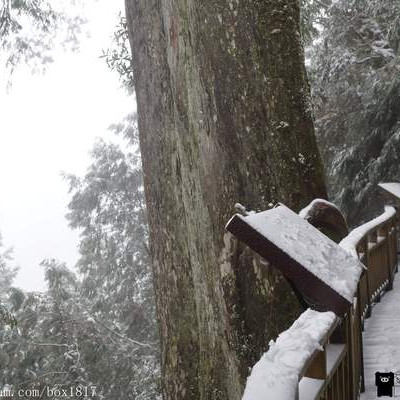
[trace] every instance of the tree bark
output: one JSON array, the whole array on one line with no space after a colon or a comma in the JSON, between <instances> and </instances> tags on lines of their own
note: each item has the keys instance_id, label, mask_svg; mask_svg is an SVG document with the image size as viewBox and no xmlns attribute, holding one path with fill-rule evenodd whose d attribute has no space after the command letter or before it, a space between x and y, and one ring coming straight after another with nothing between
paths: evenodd
<instances>
[{"instance_id":1,"label":"tree bark","mask_svg":"<svg viewBox=\"0 0 400 400\"><path fill-rule=\"evenodd\" d=\"M162 352L163 396L167 400L198 399L239 400L250 368L267 348L269 342L299 314L299 306L288 283L271 268L261 265L258 259L223 230L233 211L234 203L239 202L254 210L262 210L277 202L283 202L297 211L315 197L326 197L323 170L316 144L300 31L298 0L206 0L126 0L127 21L132 50L145 188L149 219L155 288Z\"/></svg>"}]
</instances>

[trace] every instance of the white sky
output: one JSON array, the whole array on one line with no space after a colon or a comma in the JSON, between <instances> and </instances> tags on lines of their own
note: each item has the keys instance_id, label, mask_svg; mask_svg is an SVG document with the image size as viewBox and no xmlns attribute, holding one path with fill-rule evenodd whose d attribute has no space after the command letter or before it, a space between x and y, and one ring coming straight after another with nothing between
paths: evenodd
<instances>
[{"instance_id":1,"label":"white sky","mask_svg":"<svg viewBox=\"0 0 400 400\"><path fill-rule=\"evenodd\" d=\"M39 264L44 258L56 258L72 267L77 259L78 233L70 230L64 217L69 199L66 182L60 176L61 171L83 175L90 162L88 153L97 137L114 138L107 128L111 123L120 121L125 115L134 110L134 100L128 97L120 85L116 74L109 71L103 59L98 59L102 48L106 48L116 23L118 10L124 1L101 0L88 11L90 18L87 28L91 33L91 37L82 40L80 53L56 53L54 62L44 76L32 75L25 68L14 75L12 91L7 95L0 77L0 187L0 229L6 246L14 246L14 259L20 270L16 285L28 290L40 290L44 289L43 272Z\"/></svg>"}]
</instances>

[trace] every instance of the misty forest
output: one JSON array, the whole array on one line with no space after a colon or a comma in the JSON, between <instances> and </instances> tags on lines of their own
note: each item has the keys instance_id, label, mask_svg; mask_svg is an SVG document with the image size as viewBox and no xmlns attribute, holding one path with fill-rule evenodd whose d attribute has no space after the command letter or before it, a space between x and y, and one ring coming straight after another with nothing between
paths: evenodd
<instances>
[{"instance_id":1,"label":"misty forest","mask_svg":"<svg viewBox=\"0 0 400 400\"><path fill-rule=\"evenodd\" d=\"M283 203L337 243L356 227L380 215L387 200L377 184L400 181L400 0L129 0L121 1L119 14L108 16L114 29L96 57L116 79L132 108L122 119L113 121L106 128L113 139L99 138L92 143L85 174L57 171L67 194L65 222L78 236L76 264L44 255L39 265L44 275L43 291L20 288L16 278L22 272L0 221L0 398L77 398L119 400L247 400L303 398L284 393L268 397L245 386L252 369L281 333L302 319L311 303L301 288L224 228L234 213L251 216ZM89 16L79 0L3 0L0 6L0 56L2 91L12 93L23 71L30 76L45 75L58 61L55 53L79 54ZM321 226L305 207L315 199L332 208L334 223ZM328 390L315 399L355 400L344 387L338 396ZM99 8L106 0L89 0ZM390 243L392 224L386 233ZM336 325L343 329L345 317ZM10 134L2 127L0 136ZM343 367L343 378L350 367Z\"/></svg>"}]
</instances>

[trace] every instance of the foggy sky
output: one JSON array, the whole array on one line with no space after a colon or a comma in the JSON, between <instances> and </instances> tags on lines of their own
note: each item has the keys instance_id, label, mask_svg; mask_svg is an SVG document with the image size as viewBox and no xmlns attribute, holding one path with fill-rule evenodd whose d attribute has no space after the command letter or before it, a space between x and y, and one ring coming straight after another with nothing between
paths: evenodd
<instances>
[{"instance_id":1,"label":"foggy sky","mask_svg":"<svg viewBox=\"0 0 400 400\"><path fill-rule=\"evenodd\" d=\"M83 175L90 161L88 154L96 137L113 138L107 127L112 123L117 122L134 109L134 100L128 97L120 85L116 74L109 71L103 59L98 59L102 48L106 48L117 21L118 2L102 0L88 11L90 18L87 28L92 36L81 41L81 51L77 53L56 52L55 61L44 76L33 75L24 67L13 76L13 87L9 95L4 92L5 85L0 74L0 180L1 184L0 207L0 231L6 246L13 246L15 263L21 266L16 285L28 290L42 290L44 286L42 268L38 265L44 258L56 258L67 263L71 268L78 258L77 249L78 233L70 230L64 217L69 199L66 182L60 176L61 171Z\"/></svg>"}]
</instances>

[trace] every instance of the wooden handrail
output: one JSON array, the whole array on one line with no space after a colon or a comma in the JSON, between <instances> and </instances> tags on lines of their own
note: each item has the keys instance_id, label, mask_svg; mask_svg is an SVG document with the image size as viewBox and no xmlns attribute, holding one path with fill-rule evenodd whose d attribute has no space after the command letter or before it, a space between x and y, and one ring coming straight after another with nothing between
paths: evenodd
<instances>
[{"instance_id":1,"label":"wooden handrail","mask_svg":"<svg viewBox=\"0 0 400 400\"><path fill-rule=\"evenodd\" d=\"M392 289L394 274L397 268L397 251L398 247L396 232L398 225L396 218L396 210L391 207L387 207L382 215L355 229L342 241L341 245L356 254L366 267L359 281L356 296L352 307L323 345L325 363L332 366L331 370L325 366L325 376L318 382L310 382L310 369L315 375L315 365L324 368L321 364L321 352L317 351L308 359L309 369L299 379L299 387L298 396L299 400L356 400L364 389L364 380L362 334L364 327L364 319L370 317L372 310L372 302L379 301L383 292ZM336 346L336 353L332 352L331 344L342 344L341 351Z\"/></svg>"},{"instance_id":2,"label":"wooden handrail","mask_svg":"<svg viewBox=\"0 0 400 400\"><path fill-rule=\"evenodd\" d=\"M397 232L400 227L396 215L396 210L392 207L386 207L383 214L353 230L339 245L344 248L362 261L366 268L359 280L353 304L343 318L331 318L329 323L320 334L319 345L307 350L305 360L301 357L303 364L296 365L294 377L298 376L296 400L355 400L359 398L359 394L364 391L364 379L362 333L364 326L364 320L371 315L373 302L378 302L385 291L392 290L394 275L397 270L397 259L398 247ZM273 353L285 360L285 343L281 349L276 349L289 335L299 335L299 327L307 317L307 326L313 325L313 317L317 326L319 319L324 318L323 313L311 312L307 310L293 323L292 327L280 335L273 350L269 350L264 356L264 362L274 364ZM269 393L268 384L264 398L269 399L275 392ZM244 399L251 398L247 395L252 391L246 387ZM289 353L294 351L290 348Z\"/></svg>"}]
</instances>

